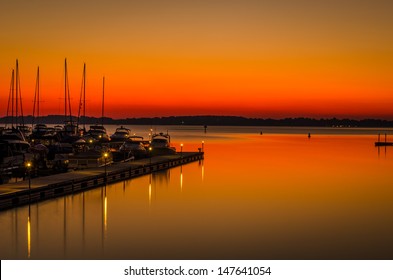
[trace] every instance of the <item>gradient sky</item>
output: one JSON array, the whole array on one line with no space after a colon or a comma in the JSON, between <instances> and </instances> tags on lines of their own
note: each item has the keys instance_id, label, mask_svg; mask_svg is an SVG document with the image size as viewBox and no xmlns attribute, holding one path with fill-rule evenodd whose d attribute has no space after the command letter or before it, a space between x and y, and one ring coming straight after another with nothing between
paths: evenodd
<instances>
[{"instance_id":1,"label":"gradient sky","mask_svg":"<svg viewBox=\"0 0 393 280\"><path fill-rule=\"evenodd\" d=\"M361 118L372 117L393 119L393 1L371 0L324 1L264 0L168 0L66 0L1 0L0 8L0 116L5 116L12 71L18 58L25 115L32 114L36 69L40 65L41 97L41 114L63 114L64 78L64 59L67 58L73 110L76 115L81 88L83 63L87 64L87 115L101 116L102 76L106 79L106 115L114 118L152 116L189 115L241 115L249 117L344 117Z\"/></svg>"}]
</instances>

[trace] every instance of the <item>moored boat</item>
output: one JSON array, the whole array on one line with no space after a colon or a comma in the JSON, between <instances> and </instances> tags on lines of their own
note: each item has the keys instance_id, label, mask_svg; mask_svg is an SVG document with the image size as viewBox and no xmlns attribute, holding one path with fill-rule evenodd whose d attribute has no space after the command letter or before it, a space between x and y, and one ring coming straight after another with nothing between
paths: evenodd
<instances>
[{"instance_id":1,"label":"moored boat","mask_svg":"<svg viewBox=\"0 0 393 280\"><path fill-rule=\"evenodd\" d=\"M153 155L176 154L176 150L175 148L170 146L170 136L167 132L166 134L162 133L154 134L152 135L152 139L150 144L151 152L152 156Z\"/></svg>"},{"instance_id":2,"label":"moored boat","mask_svg":"<svg viewBox=\"0 0 393 280\"><path fill-rule=\"evenodd\" d=\"M147 157L147 151L144 144L143 137L139 136L132 136L127 140L123 143L119 150L119 152L124 153L131 153L136 159L141 158Z\"/></svg>"},{"instance_id":3,"label":"moored boat","mask_svg":"<svg viewBox=\"0 0 393 280\"><path fill-rule=\"evenodd\" d=\"M113 157L112 153L109 149L104 148L100 149L90 149L86 151L80 152L69 156L68 168L73 169L82 169L98 167L110 164L113 162Z\"/></svg>"},{"instance_id":4,"label":"moored boat","mask_svg":"<svg viewBox=\"0 0 393 280\"><path fill-rule=\"evenodd\" d=\"M0 174L11 174L18 177L22 176L25 172L25 163L33 159L33 155L30 151L30 145L24 138L23 133L16 129L3 129L0 138Z\"/></svg>"},{"instance_id":5,"label":"moored boat","mask_svg":"<svg viewBox=\"0 0 393 280\"><path fill-rule=\"evenodd\" d=\"M32 133L32 131L31 127L24 125L20 125L16 127L18 128L16 129L19 129L23 134L25 138L29 138Z\"/></svg>"},{"instance_id":6,"label":"moored boat","mask_svg":"<svg viewBox=\"0 0 393 280\"><path fill-rule=\"evenodd\" d=\"M117 128L114 134L113 133L110 137L112 141L124 141L128 139L131 135L131 130L122 126L118 128Z\"/></svg>"},{"instance_id":7,"label":"moored boat","mask_svg":"<svg viewBox=\"0 0 393 280\"><path fill-rule=\"evenodd\" d=\"M90 141L88 140L93 140L93 142L97 142L95 141L102 142L109 142L110 140L110 139L107 133L106 128L102 125L91 125L89 130L87 131L85 136L84 137L89 143Z\"/></svg>"}]
</instances>

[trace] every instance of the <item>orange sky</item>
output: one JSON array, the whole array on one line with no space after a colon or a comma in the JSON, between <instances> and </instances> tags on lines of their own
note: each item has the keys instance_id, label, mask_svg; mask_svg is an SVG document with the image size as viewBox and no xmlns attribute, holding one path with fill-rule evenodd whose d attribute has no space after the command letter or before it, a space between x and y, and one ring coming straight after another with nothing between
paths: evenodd
<instances>
[{"instance_id":1,"label":"orange sky","mask_svg":"<svg viewBox=\"0 0 393 280\"><path fill-rule=\"evenodd\" d=\"M373 117L393 119L393 32L392 1L351 0L347 1L233 0L170 1L102 0L88 1L14 0L0 5L0 116L5 116L12 70L18 58L25 115L32 114L36 69L40 65L41 79L41 114L63 114L64 78L64 59L67 58L73 110L76 115L81 85L83 64L87 63L87 115L101 116L102 76L106 77L106 115L114 118L152 116L217 114L224 115L241 115L249 117L349 117L358 118Z\"/></svg>"}]
</instances>

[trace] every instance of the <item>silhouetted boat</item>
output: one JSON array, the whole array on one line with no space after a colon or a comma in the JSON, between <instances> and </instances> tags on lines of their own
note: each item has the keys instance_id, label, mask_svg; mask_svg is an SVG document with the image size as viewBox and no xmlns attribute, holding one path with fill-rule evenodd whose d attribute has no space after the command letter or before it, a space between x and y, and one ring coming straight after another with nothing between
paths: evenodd
<instances>
[{"instance_id":1,"label":"silhouetted boat","mask_svg":"<svg viewBox=\"0 0 393 280\"><path fill-rule=\"evenodd\" d=\"M68 168L68 162L69 156L70 156L74 153L74 149L71 143L59 143L61 142L48 146L47 163L48 168L50 168L56 171L66 171Z\"/></svg>"},{"instance_id":2,"label":"silhouetted boat","mask_svg":"<svg viewBox=\"0 0 393 280\"><path fill-rule=\"evenodd\" d=\"M64 78L65 82L64 89L64 101L65 99L64 108L64 125L61 130L57 132L60 138L60 142L65 143L72 143L76 141L81 138L79 132L78 126L74 121L72 117L71 106L70 96L70 92L68 80L67 61L65 58L65 74Z\"/></svg>"},{"instance_id":3,"label":"silhouetted boat","mask_svg":"<svg viewBox=\"0 0 393 280\"><path fill-rule=\"evenodd\" d=\"M93 142L109 142L110 140L110 139L107 133L106 128L102 125L92 125L88 131L86 133L84 137L86 141L92 143L88 140L93 140Z\"/></svg>"},{"instance_id":4,"label":"silhouetted boat","mask_svg":"<svg viewBox=\"0 0 393 280\"><path fill-rule=\"evenodd\" d=\"M6 128L2 130L1 129L0 139L11 140L19 140L27 142L27 141L24 135L19 129L15 128Z\"/></svg>"},{"instance_id":5,"label":"silhouetted boat","mask_svg":"<svg viewBox=\"0 0 393 280\"><path fill-rule=\"evenodd\" d=\"M68 143L72 144L73 143L81 138L77 124L74 123L76 122L70 121L66 121L61 131L57 131L58 136L59 134L60 142L64 143Z\"/></svg>"},{"instance_id":6,"label":"silhouetted boat","mask_svg":"<svg viewBox=\"0 0 393 280\"><path fill-rule=\"evenodd\" d=\"M145 142L147 141L143 141L143 137L139 136L132 136L123 143L119 150L119 152L124 153L129 153L137 159L147 157L147 151L145 147Z\"/></svg>"},{"instance_id":7,"label":"silhouetted boat","mask_svg":"<svg viewBox=\"0 0 393 280\"><path fill-rule=\"evenodd\" d=\"M118 128L117 128L114 134L113 133L110 137L112 141L124 141L128 139L131 135L131 130L122 126Z\"/></svg>"},{"instance_id":8,"label":"silhouetted boat","mask_svg":"<svg viewBox=\"0 0 393 280\"><path fill-rule=\"evenodd\" d=\"M25 138L29 138L31 136L32 132L32 131L31 127L24 125L20 125L16 127L18 128L16 129L18 129L22 132L25 137Z\"/></svg>"},{"instance_id":9,"label":"silhouetted boat","mask_svg":"<svg viewBox=\"0 0 393 280\"><path fill-rule=\"evenodd\" d=\"M25 162L33 160L33 154L29 152L30 145L25 139L23 133L16 129L5 129L1 131L0 140L0 174L4 174L11 173L17 176L22 176L25 172Z\"/></svg>"},{"instance_id":10,"label":"silhouetted boat","mask_svg":"<svg viewBox=\"0 0 393 280\"><path fill-rule=\"evenodd\" d=\"M165 134L161 132L162 133L154 134L152 136L151 145L150 143L151 153L154 155L173 154L177 153L175 148L170 146L170 137L168 133Z\"/></svg>"},{"instance_id":11,"label":"silhouetted boat","mask_svg":"<svg viewBox=\"0 0 393 280\"><path fill-rule=\"evenodd\" d=\"M109 149L102 148L100 149L92 149L74 154L69 156L68 168L73 169L81 169L98 167L110 164L113 162L113 158L112 153Z\"/></svg>"},{"instance_id":12,"label":"silhouetted boat","mask_svg":"<svg viewBox=\"0 0 393 280\"><path fill-rule=\"evenodd\" d=\"M105 76L103 79L102 105L101 125L98 124L90 126L90 128L87 132L85 137L84 138L89 144L93 144L96 142L105 143L110 141L110 138L108 134L106 129L103 124L104 120L104 96L105 80Z\"/></svg>"}]
</instances>

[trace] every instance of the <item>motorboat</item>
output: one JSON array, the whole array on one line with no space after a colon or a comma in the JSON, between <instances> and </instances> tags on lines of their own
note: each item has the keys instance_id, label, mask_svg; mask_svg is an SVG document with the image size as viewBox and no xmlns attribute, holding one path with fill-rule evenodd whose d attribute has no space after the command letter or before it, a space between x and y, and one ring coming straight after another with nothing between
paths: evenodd
<instances>
[{"instance_id":1,"label":"motorboat","mask_svg":"<svg viewBox=\"0 0 393 280\"><path fill-rule=\"evenodd\" d=\"M60 137L57 133L53 127L49 127L48 128L46 124L36 124L33 128L32 133L30 136L30 142L33 144L43 144L47 146L55 144L55 143L60 141Z\"/></svg>"},{"instance_id":2,"label":"motorboat","mask_svg":"<svg viewBox=\"0 0 393 280\"><path fill-rule=\"evenodd\" d=\"M32 134L38 135L42 135L47 133L48 132L48 128L46 124L35 124L32 130Z\"/></svg>"},{"instance_id":3,"label":"motorboat","mask_svg":"<svg viewBox=\"0 0 393 280\"><path fill-rule=\"evenodd\" d=\"M92 125L88 131L87 132L84 138L90 143L95 142L109 142L110 140L110 139L104 126L102 125ZM90 141L88 140L92 140L92 142Z\"/></svg>"},{"instance_id":4,"label":"motorboat","mask_svg":"<svg viewBox=\"0 0 393 280\"><path fill-rule=\"evenodd\" d=\"M65 143L73 143L81 138L81 136L79 132L78 127L73 121L66 121L61 131L57 131L57 135L58 134L60 138L60 142Z\"/></svg>"},{"instance_id":5,"label":"motorboat","mask_svg":"<svg viewBox=\"0 0 393 280\"><path fill-rule=\"evenodd\" d=\"M13 128L6 128L2 130L1 129L0 139L9 140L17 140L26 141L25 134L24 136L23 132L16 128L12 127Z\"/></svg>"},{"instance_id":6,"label":"motorboat","mask_svg":"<svg viewBox=\"0 0 393 280\"><path fill-rule=\"evenodd\" d=\"M117 128L114 134L113 133L110 137L112 141L124 141L128 139L131 135L131 130L122 126L118 128Z\"/></svg>"},{"instance_id":7,"label":"motorboat","mask_svg":"<svg viewBox=\"0 0 393 280\"><path fill-rule=\"evenodd\" d=\"M14 176L22 176L25 172L25 163L33 159L33 155L30 151L30 145L24 138L23 133L16 129L3 129L0 138L0 174L11 174Z\"/></svg>"},{"instance_id":8,"label":"motorboat","mask_svg":"<svg viewBox=\"0 0 393 280\"><path fill-rule=\"evenodd\" d=\"M128 153L135 157L136 159L138 158L142 158L147 157L148 153L145 147L145 142L141 136L132 136L127 140L123 143L119 149L119 152L125 154L123 153Z\"/></svg>"},{"instance_id":9,"label":"motorboat","mask_svg":"<svg viewBox=\"0 0 393 280\"><path fill-rule=\"evenodd\" d=\"M151 154L154 155L158 155L173 154L177 153L175 148L170 146L170 135L167 133L165 134L161 132L161 133L156 134L158 133L152 135L152 138L149 149L149 151L151 147Z\"/></svg>"},{"instance_id":10,"label":"motorboat","mask_svg":"<svg viewBox=\"0 0 393 280\"><path fill-rule=\"evenodd\" d=\"M25 138L29 138L32 133L32 131L31 127L24 125L21 125L17 126L17 128L18 129L22 132L25 137Z\"/></svg>"},{"instance_id":11,"label":"motorboat","mask_svg":"<svg viewBox=\"0 0 393 280\"><path fill-rule=\"evenodd\" d=\"M74 148L72 144L68 143L63 143L59 142L52 145L48 146L47 161L48 168L51 168L56 171L67 171L68 167L69 159L69 157L73 155L74 151Z\"/></svg>"},{"instance_id":12,"label":"motorboat","mask_svg":"<svg viewBox=\"0 0 393 280\"><path fill-rule=\"evenodd\" d=\"M90 168L99 167L111 164L113 161L113 156L111 151L104 147L96 149L90 149L85 151L79 152L69 156L68 167L70 169L83 169Z\"/></svg>"}]
</instances>

